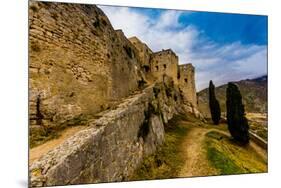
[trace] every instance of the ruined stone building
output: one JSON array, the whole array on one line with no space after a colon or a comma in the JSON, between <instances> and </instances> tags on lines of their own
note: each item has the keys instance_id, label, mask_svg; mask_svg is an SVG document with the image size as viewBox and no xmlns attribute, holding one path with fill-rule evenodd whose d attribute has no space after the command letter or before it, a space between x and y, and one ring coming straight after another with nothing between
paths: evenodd
<instances>
[{"instance_id":1,"label":"ruined stone building","mask_svg":"<svg viewBox=\"0 0 281 188\"><path fill-rule=\"evenodd\" d=\"M165 74L173 78L174 82L177 82L178 64L178 56L170 49L166 49L168 50L163 50L152 54L150 63L151 67L151 73L158 79L162 79L163 74Z\"/></svg>"},{"instance_id":2,"label":"ruined stone building","mask_svg":"<svg viewBox=\"0 0 281 188\"><path fill-rule=\"evenodd\" d=\"M178 57L172 49L168 49L157 52L153 52L146 44L142 42L136 37L133 37L129 39L138 51L141 57L141 64L142 68L147 75L152 75L158 80L163 79L163 75L166 75L172 78L175 84L178 85L184 96L186 101L190 102L194 107L197 107L197 101L195 83L195 69L191 63L179 65Z\"/></svg>"},{"instance_id":3,"label":"ruined stone building","mask_svg":"<svg viewBox=\"0 0 281 188\"><path fill-rule=\"evenodd\" d=\"M195 82L195 70L194 66L190 63L188 64L183 64L178 66L178 83L187 101L188 100L195 107L197 107L197 100Z\"/></svg>"}]
</instances>

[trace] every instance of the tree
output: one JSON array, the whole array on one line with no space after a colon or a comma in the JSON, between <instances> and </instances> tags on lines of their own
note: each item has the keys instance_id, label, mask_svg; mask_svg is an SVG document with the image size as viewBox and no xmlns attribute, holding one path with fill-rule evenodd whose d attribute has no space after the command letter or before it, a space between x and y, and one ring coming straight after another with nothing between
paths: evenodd
<instances>
[{"instance_id":1,"label":"tree","mask_svg":"<svg viewBox=\"0 0 281 188\"><path fill-rule=\"evenodd\" d=\"M247 118L245 116L244 106L242 102L242 97L240 92L237 86L233 83L228 83L227 91L226 95L227 101L226 99L227 114L227 118L228 128L233 138L237 141L243 144L245 144L249 143L249 127Z\"/></svg>"},{"instance_id":2,"label":"tree","mask_svg":"<svg viewBox=\"0 0 281 188\"><path fill-rule=\"evenodd\" d=\"M214 124L217 125L218 125L221 118L221 114L220 107L218 100L216 99L215 92L215 87L212 81L212 79L209 84L209 106L211 114L212 119Z\"/></svg>"}]
</instances>

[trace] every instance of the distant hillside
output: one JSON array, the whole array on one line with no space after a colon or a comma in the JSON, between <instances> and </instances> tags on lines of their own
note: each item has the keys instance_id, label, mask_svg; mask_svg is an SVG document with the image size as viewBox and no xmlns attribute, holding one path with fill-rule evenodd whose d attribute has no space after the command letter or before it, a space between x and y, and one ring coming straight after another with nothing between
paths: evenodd
<instances>
[{"instance_id":1,"label":"distant hillside","mask_svg":"<svg viewBox=\"0 0 281 188\"><path fill-rule=\"evenodd\" d=\"M253 79L248 79L235 82L238 86L242 95L245 108L246 112L265 113L267 112L267 75ZM200 111L204 113L205 115L209 116L208 95L209 95L208 88L205 89L197 93L198 95L198 103ZM215 88L217 89L216 90L216 96L220 103L221 111L224 112L226 111L226 92L227 84Z\"/></svg>"}]
</instances>

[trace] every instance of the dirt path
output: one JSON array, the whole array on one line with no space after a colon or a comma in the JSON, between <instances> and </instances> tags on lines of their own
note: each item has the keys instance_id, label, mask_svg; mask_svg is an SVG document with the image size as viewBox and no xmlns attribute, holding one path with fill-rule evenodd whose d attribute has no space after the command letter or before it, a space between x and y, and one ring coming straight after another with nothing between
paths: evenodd
<instances>
[{"instance_id":1,"label":"dirt path","mask_svg":"<svg viewBox=\"0 0 281 188\"><path fill-rule=\"evenodd\" d=\"M203 145L204 139L205 134L211 130L208 129L199 127L195 127L190 130L190 131L185 138L185 139L182 146L185 154L185 160L186 162L184 166L179 175L179 177L186 177L203 176L212 174L214 175L216 174L216 170L210 166L206 158L206 155L203 149Z\"/></svg>"},{"instance_id":2,"label":"dirt path","mask_svg":"<svg viewBox=\"0 0 281 188\"><path fill-rule=\"evenodd\" d=\"M53 139L44 143L44 144L38 146L31 149L30 148L29 155L29 164L30 164L41 157L43 155L63 142L68 138L70 137L79 131L84 129L87 127L83 126L75 126L73 127L72 127L65 129L59 137L55 139Z\"/></svg>"},{"instance_id":3,"label":"dirt path","mask_svg":"<svg viewBox=\"0 0 281 188\"><path fill-rule=\"evenodd\" d=\"M184 153L186 162L179 175L179 177L193 177L198 176L217 175L219 174L217 170L211 166L210 165L207 159L206 151L204 149L204 140L205 134L211 131L216 131L225 135L230 136L227 132L221 130L199 127L195 127L190 130L190 131L186 136L182 146ZM256 151L258 155L259 155L265 160L267 160L267 155L265 150L260 147L255 143L251 141L249 147Z\"/></svg>"}]
</instances>

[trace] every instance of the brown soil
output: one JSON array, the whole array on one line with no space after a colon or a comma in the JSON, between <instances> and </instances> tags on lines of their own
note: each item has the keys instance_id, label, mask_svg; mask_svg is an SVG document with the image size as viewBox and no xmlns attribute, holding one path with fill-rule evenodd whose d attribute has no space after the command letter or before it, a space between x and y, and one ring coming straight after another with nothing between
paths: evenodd
<instances>
[{"instance_id":1,"label":"brown soil","mask_svg":"<svg viewBox=\"0 0 281 188\"><path fill-rule=\"evenodd\" d=\"M213 174L217 174L216 170L210 166L206 158L206 155L204 149L203 151L204 135L211 130L208 129L199 127L194 127L196 128L192 128L185 138L185 139L182 146L185 154L185 160L186 162L179 175L179 177L185 177L204 176Z\"/></svg>"},{"instance_id":2,"label":"brown soil","mask_svg":"<svg viewBox=\"0 0 281 188\"><path fill-rule=\"evenodd\" d=\"M75 127L70 127L64 130L58 138L48 141L41 145L35 147L29 150L29 164L31 164L49 151L57 146L76 133L81 130L85 129L87 127L83 126L73 126Z\"/></svg>"}]
</instances>

